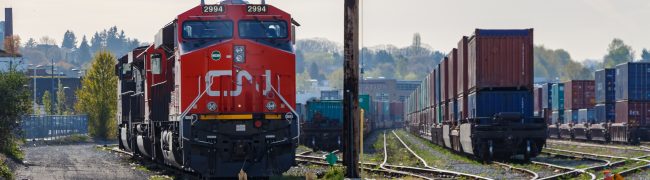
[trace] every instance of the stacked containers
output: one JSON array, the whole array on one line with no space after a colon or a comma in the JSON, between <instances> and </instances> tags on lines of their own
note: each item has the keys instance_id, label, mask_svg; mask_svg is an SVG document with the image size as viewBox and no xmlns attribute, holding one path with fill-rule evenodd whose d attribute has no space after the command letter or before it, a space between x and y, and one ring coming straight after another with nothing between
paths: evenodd
<instances>
[{"instance_id":1,"label":"stacked containers","mask_svg":"<svg viewBox=\"0 0 650 180\"><path fill-rule=\"evenodd\" d=\"M458 52L456 48L455 48L449 53L448 58L448 70L449 70L446 75L447 75L448 81L449 83L447 87L448 88L446 92L449 104L449 108L448 109L449 113L450 121L457 122L458 120L458 103L456 98L457 96L457 75L456 71L458 71L457 67L458 57Z\"/></svg>"},{"instance_id":2,"label":"stacked containers","mask_svg":"<svg viewBox=\"0 0 650 180\"><path fill-rule=\"evenodd\" d=\"M525 117L531 117L533 112L533 29L517 30L487 30L477 29L474 36L469 40L468 47L468 61L467 66L468 86L468 118L481 118L480 123L486 122L497 113L502 112L519 112Z\"/></svg>"},{"instance_id":3,"label":"stacked containers","mask_svg":"<svg viewBox=\"0 0 650 180\"><path fill-rule=\"evenodd\" d=\"M616 103L615 108L616 114L615 123L625 123L634 126L641 126L650 125L650 119L647 117L650 116L650 63L640 62L631 62L622 64L616 66L616 80L615 85Z\"/></svg>"},{"instance_id":4,"label":"stacked containers","mask_svg":"<svg viewBox=\"0 0 650 180\"><path fill-rule=\"evenodd\" d=\"M595 121L595 113L593 108L589 109L582 109L578 110L578 122L581 123L594 123Z\"/></svg>"},{"instance_id":5,"label":"stacked containers","mask_svg":"<svg viewBox=\"0 0 650 180\"><path fill-rule=\"evenodd\" d=\"M541 111L543 114L539 115L546 119L546 122L551 123L552 107L552 89L553 83L546 83L541 85L542 92L541 103Z\"/></svg>"},{"instance_id":6,"label":"stacked containers","mask_svg":"<svg viewBox=\"0 0 650 180\"><path fill-rule=\"evenodd\" d=\"M436 101L437 122L438 126L439 125L443 122L442 100L443 102L441 94L442 84L440 77L441 77L441 72L442 68L441 64L438 64L434 73L436 77L434 81L435 81L436 87L434 90L435 91Z\"/></svg>"},{"instance_id":7,"label":"stacked containers","mask_svg":"<svg viewBox=\"0 0 650 180\"><path fill-rule=\"evenodd\" d=\"M468 70L468 37L464 35L460 41L459 40L457 54L458 55L457 60L457 69L456 73L458 82L457 83L457 98L459 118L460 120L464 120L468 118L468 97L467 99L468 91L468 75L466 74Z\"/></svg>"},{"instance_id":8,"label":"stacked containers","mask_svg":"<svg viewBox=\"0 0 650 180\"><path fill-rule=\"evenodd\" d=\"M565 123L565 119L564 112L565 108L564 107L564 103L565 99L564 94L564 84L562 83L557 83L552 85L552 99L551 97L552 103L552 117L553 117L551 121L552 124L561 123Z\"/></svg>"},{"instance_id":9,"label":"stacked containers","mask_svg":"<svg viewBox=\"0 0 650 180\"><path fill-rule=\"evenodd\" d=\"M580 109L593 109L595 105L595 81L591 80L573 80L565 83L564 93L565 97L564 105L565 109L565 113L566 117L570 117L571 121L567 121L567 123L580 123L578 114Z\"/></svg>"},{"instance_id":10,"label":"stacked containers","mask_svg":"<svg viewBox=\"0 0 650 180\"><path fill-rule=\"evenodd\" d=\"M596 114L595 123L614 122L616 113L615 108L616 97L615 93L616 75L616 69L602 69L595 72L596 90L596 102L597 104L594 109Z\"/></svg>"}]
</instances>

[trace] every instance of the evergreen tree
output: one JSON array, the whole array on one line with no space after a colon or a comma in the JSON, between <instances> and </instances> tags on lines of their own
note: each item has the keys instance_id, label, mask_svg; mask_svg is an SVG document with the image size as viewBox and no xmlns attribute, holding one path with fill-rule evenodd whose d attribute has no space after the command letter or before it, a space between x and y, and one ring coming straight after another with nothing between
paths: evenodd
<instances>
[{"instance_id":1,"label":"evergreen tree","mask_svg":"<svg viewBox=\"0 0 650 180\"><path fill-rule=\"evenodd\" d=\"M55 114L54 113L53 110L53 106L51 96L49 91L45 91L45 92L42 97L42 103L43 103L46 114L51 115Z\"/></svg>"},{"instance_id":2,"label":"evergreen tree","mask_svg":"<svg viewBox=\"0 0 650 180\"><path fill-rule=\"evenodd\" d=\"M648 51L648 50L644 48L642 51L641 58L642 58L641 60L646 62L650 61L650 51Z\"/></svg>"},{"instance_id":3,"label":"evergreen tree","mask_svg":"<svg viewBox=\"0 0 650 180\"><path fill-rule=\"evenodd\" d=\"M91 66L82 82L82 88L77 93L78 100L75 107L78 112L88 114L89 120L89 134L94 137L105 139L112 139L116 138L117 124L114 118L117 106L117 78L114 74L114 63L116 59L110 52L103 50L95 54Z\"/></svg>"},{"instance_id":4,"label":"evergreen tree","mask_svg":"<svg viewBox=\"0 0 650 180\"><path fill-rule=\"evenodd\" d=\"M62 47L63 48L73 49L76 48L77 44L77 39L73 31L67 30L64 35L61 48Z\"/></svg>"},{"instance_id":5,"label":"evergreen tree","mask_svg":"<svg viewBox=\"0 0 650 180\"><path fill-rule=\"evenodd\" d=\"M99 34L101 33L96 32L91 39L91 45L90 52L91 54L95 53L100 50L104 48L105 46L104 42L104 38Z\"/></svg>"},{"instance_id":6,"label":"evergreen tree","mask_svg":"<svg viewBox=\"0 0 650 180\"><path fill-rule=\"evenodd\" d=\"M25 48L35 48L37 46L37 42L32 38L30 38L25 44Z\"/></svg>"},{"instance_id":7,"label":"evergreen tree","mask_svg":"<svg viewBox=\"0 0 650 180\"><path fill-rule=\"evenodd\" d=\"M92 58L91 57L90 47L86 38L86 36L83 36L82 41L77 51L78 53L78 57L79 62L84 62L88 61ZM79 63L81 64L83 63Z\"/></svg>"},{"instance_id":8,"label":"evergreen tree","mask_svg":"<svg viewBox=\"0 0 650 180\"><path fill-rule=\"evenodd\" d=\"M59 115L65 115L66 111L67 111L66 102L66 98L65 89L62 85L61 81L59 80L58 84L57 95L57 104L56 108L57 112L55 112Z\"/></svg>"}]
</instances>

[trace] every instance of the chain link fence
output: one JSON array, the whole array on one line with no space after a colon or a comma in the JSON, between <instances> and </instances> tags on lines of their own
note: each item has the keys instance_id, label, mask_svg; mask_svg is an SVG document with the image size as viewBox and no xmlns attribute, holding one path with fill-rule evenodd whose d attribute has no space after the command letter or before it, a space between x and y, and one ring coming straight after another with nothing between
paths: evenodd
<instances>
[{"instance_id":1,"label":"chain link fence","mask_svg":"<svg viewBox=\"0 0 650 180\"><path fill-rule=\"evenodd\" d=\"M44 116L36 115L29 115L23 117L22 127L24 138L28 140L52 140L73 135L83 135L88 133L88 119L87 115L64 115L60 116L56 115L48 115Z\"/></svg>"}]
</instances>

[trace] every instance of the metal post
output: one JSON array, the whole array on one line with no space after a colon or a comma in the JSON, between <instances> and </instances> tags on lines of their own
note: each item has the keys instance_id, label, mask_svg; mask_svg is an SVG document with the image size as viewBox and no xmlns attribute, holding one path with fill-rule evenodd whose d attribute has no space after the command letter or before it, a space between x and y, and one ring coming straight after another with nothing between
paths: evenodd
<instances>
[{"instance_id":1,"label":"metal post","mask_svg":"<svg viewBox=\"0 0 650 180\"><path fill-rule=\"evenodd\" d=\"M360 178L358 166L359 156L359 151L358 146L359 142L359 119L358 98L359 64L358 60L359 48L359 0L345 0L344 7L344 124L343 128L344 144L344 163L346 167L346 178Z\"/></svg>"},{"instance_id":2,"label":"metal post","mask_svg":"<svg viewBox=\"0 0 650 180\"><path fill-rule=\"evenodd\" d=\"M55 93L54 91L55 87L54 82L54 61L52 57L51 59L51 77L51 86L50 93L51 105L50 110L54 115L54 105L55 101L54 97Z\"/></svg>"}]
</instances>

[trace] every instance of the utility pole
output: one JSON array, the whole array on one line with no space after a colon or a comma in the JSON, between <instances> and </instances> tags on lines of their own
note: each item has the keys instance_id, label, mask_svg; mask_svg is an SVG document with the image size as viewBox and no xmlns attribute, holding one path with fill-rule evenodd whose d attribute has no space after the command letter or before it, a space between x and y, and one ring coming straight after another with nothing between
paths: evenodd
<instances>
[{"instance_id":1,"label":"utility pole","mask_svg":"<svg viewBox=\"0 0 650 180\"><path fill-rule=\"evenodd\" d=\"M344 124L343 128L344 144L344 148L343 152L344 158L344 163L346 167L346 178L360 178L360 175L358 167L359 155L359 136L360 118L358 102L359 80L359 0L345 0L344 7Z\"/></svg>"}]
</instances>

